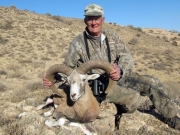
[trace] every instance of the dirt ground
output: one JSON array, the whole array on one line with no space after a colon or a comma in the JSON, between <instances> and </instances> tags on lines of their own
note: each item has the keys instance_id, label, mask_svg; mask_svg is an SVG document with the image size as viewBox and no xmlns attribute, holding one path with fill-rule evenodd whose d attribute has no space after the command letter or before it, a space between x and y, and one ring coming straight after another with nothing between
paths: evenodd
<instances>
[{"instance_id":1,"label":"dirt ground","mask_svg":"<svg viewBox=\"0 0 180 135\"><path fill-rule=\"evenodd\" d=\"M74 127L57 127L49 128L43 124L46 119L52 119L52 117L46 118L41 116L40 114L50 109L49 108L39 111L33 111L34 107L44 103L44 99L52 94L51 90L43 87L42 80L43 73L53 64L62 63L67 52L69 44L74 37L84 30L85 25L81 19L68 18L57 16L53 16L49 14L42 15L27 11L19 10L14 7L0 7L0 89L0 135L63 135L67 134L72 135L76 134L81 135L85 134L78 128ZM132 53L135 62L134 71L140 74L146 74L155 76L171 90L170 95L175 102L175 104L178 110L178 114L180 117L180 92L179 88L180 80L180 34L175 31L170 31L159 29L154 29L136 28L132 26L121 26L117 24L105 23L104 28L116 31L121 37ZM107 134L108 135L156 135L178 135L180 132L169 127L158 119L157 116L156 110L153 110L149 113L137 111L131 114L123 114L120 123L120 127L118 131L114 131L114 115L116 114L116 110L113 104L108 104L100 113L103 117L92 122L91 125L95 128L99 135ZM28 114L20 119L16 116L24 111ZM147 97L143 100L147 101Z\"/></svg>"}]
</instances>

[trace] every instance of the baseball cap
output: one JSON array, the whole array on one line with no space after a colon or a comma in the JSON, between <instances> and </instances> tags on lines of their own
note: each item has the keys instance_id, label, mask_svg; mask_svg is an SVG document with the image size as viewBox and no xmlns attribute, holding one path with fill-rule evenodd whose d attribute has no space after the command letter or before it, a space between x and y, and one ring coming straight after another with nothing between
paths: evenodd
<instances>
[{"instance_id":1,"label":"baseball cap","mask_svg":"<svg viewBox=\"0 0 180 135\"><path fill-rule=\"evenodd\" d=\"M85 12L85 16L99 16L104 14L104 11L102 7L96 4L91 4L87 6L86 7L84 11Z\"/></svg>"}]
</instances>

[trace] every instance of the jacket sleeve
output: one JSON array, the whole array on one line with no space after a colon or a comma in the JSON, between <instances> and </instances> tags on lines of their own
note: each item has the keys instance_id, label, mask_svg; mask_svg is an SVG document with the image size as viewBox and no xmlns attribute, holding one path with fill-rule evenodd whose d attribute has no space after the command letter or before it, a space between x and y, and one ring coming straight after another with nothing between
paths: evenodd
<instances>
[{"instance_id":1,"label":"jacket sleeve","mask_svg":"<svg viewBox=\"0 0 180 135\"><path fill-rule=\"evenodd\" d=\"M118 65L121 69L123 72L123 76L121 77L123 77L132 70L133 66L134 66L134 62L131 54L129 50L125 44L120 38L119 35L115 34L115 44L117 49L116 50L116 55L118 62L117 60Z\"/></svg>"},{"instance_id":2,"label":"jacket sleeve","mask_svg":"<svg viewBox=\"0 0 180 135\"><path fill-rule=\"evenodd\" d=\"M70 44L69 48L64 61L65 64L73 68L76 67L79 59L80 58L77 51L78 41L77 37L76 39L75 37Z\"/></svg>"}]
</instances>

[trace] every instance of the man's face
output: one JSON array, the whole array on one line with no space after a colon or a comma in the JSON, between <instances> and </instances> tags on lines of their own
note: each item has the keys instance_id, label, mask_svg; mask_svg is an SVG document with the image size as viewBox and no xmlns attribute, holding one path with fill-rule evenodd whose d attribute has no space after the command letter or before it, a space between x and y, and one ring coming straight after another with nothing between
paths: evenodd
<instances>
[{"instance_id":1,"label":"man's face","mask_svg":"<svg viewBox=\"0 0 180 135\"><path fill-rule=\"evenodd\" d=\"M92 35L92 36L97 37L99 37L101 33L102 27L103 22L104 24L104 17L100 16L86 16L85 18L85 22L87 26L88 29Z\"/></svg>"}]
</instances>

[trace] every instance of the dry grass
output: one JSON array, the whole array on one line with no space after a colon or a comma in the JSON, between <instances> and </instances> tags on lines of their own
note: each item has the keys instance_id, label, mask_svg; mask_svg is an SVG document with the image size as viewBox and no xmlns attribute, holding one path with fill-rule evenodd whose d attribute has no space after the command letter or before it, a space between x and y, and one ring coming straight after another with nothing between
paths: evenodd
<instances>
[{"instance_id":1,"label":"dry grass","mask_svg":"<svg viewBox=\"0 0 180 135\"><path fill-rule=\"evenodd\" d=\"M31 82L26 85L26 89L31 90L43 89L44 87L43 86L42 79L41 81Z\"/></svg>"},{"instance_id":2,"label":"dry grass","mask_svg":"<svg viewBox=\"0 0 180 135\"><path fill-rule=\"evenodd\" d=\"M31 115L28 115L30 116L20 120L15 119L17 120L14 120L11 124L10 122L7 124L6 133L10 135L28 135L33 134L33 135L37 134L41 134L41 133L43 130L42 120L38 117L37 118L34 114L34 117L32 113ZM36 128L35 128L30 125L36 125Z\"/></svg>"},{"instance_id":3,"label":"dry grass","mask_svg":"<svg viewBox=\"0 0 180 135\"><path fill-rule=\"evenodd\" d=\"M9 8L0 7L0 12L1 16L0 23L0 80L1 78L0 87L0 114L1 112L0 121L0 130L1 134L18 135L22 134L25 135L29 134L33 135L58 134L83 134L76 129L71 132L65 129L53 128L49 130L44 124L44 118L39 115L39 112L29 112L27 116L20 119L14 118L21 112L28 111L24 108L36 106L45 102L43 100L52 93L50 89L45 89L42 84L42 76L49 66L63 62L68 49L69 44L73 37L84 31L84 24L82 19L75 19L49 15L41 15L25 10L19 10L12 6ZM135 61L135 65L134 70L142 74L147 74L155 76L164 82L174 82L172 83L166 83L167 87L172 90L180 88L175 84L180 83L180 40L179 33L158 29L149 29L135 28L132 26L125 27L115 24L104 23L104 27L117 32L121 37L131 51ZM153 117L147 114L137 112L134 114L123 116L120 132L122 134L159 134L162 132L165 134L178 134L174 130L167 128L164 130L165 125ZM110 118L106 117L107 120L104 119L95 121L94 123L102 134L107 134L105 133L114 134L113 127L109 127L112 123L114 116ZM178 95L171 94L177 104L179 104L179 97L174 97ZM139 124L139 128L133 130L134 126ZM147 131L152 128L156 131ZM105 128L110 130L105 132ZM107 111L106 115L110 115Z\"/></svg>"}]
</instances>

